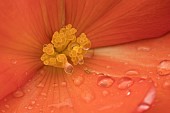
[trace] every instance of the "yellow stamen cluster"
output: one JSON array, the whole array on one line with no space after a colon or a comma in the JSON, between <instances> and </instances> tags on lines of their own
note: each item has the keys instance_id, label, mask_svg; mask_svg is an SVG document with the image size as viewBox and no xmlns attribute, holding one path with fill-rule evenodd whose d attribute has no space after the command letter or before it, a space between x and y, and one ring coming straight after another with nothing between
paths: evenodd
<instances>
[{"instance_id":1,"label":"yellow stamen cluster","mask_svg":"<svg viewBox=\"0 0 170 113\"><path fill-rule=\"evenodd\" d=\"M84 63L84 59L83 58L85 54L86 54L88 50L91 46L91 42L90 41L86 36L84 33L81 33L79 37L76 37L76 33L77 31L74 27L73 29L71 24L68 24L68 25L60 29L59 32L57 31L54 33L52 38L51 43L47 44L45 44L43 48L43 52L44 52L42 56L41 57L42 62L43 60L44 65L55 66L53 67L64 68L67 74L68 73L72 73L72 70L70 70L74 68L72 66L69 62L68 64L68 61L73 61L71 62L75 65L79 64L83 64Z\"/></svg>"}]
</instances>

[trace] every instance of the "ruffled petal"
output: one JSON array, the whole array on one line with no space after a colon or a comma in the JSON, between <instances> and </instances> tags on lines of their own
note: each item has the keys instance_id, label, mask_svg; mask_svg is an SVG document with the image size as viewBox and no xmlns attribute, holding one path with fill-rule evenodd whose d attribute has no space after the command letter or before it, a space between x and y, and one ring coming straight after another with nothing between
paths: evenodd
<instances>
[{"instance_id":1,"label":"ruffled petal","mask_svg":"<svg viewBox=\"0 0 170 113\"><path fill-rule=\"evenodd\" d=\"M170 6L169 8L170 1L168 0L160 1L162 0L105 0L100 0L102 1L94 0L87 0L83 1L75 0L66 0L66 23L70 23L77 27L79 31L79 33L84 32L85 32L91 41L92 43L92 48L111 45L123 43L141 39L158 37L166 33L170 30L170 19L169 21L170 15Z\"/></svg>"},{"instance_id":2,"label":"ruffled petal","mask_svg":"<svg viewBox=\"0 0 170 113\"><path fill-rule=\"evenodd\" d=\"M43 65L40 61L40 57L42 53L42 48L43 44L47 43L50 41L53 31L57 30L60 26L59 24L61 20L58 17L58 9L57 5L59 5L59 1L53 0L48 1L44 0L17 0L15 1L11 0L7 0L5 1L1 1L0 4L0 11L1 9L0 18L0 57L1 55L0 62L2 67L0 69L0 88L1 86L0 93L0 99L1 99L5 96L11 92L15 90L28 80L36 70L40 68Z\"/></svg>"},{"instance_id":3,"label":"ruffled petal","mask_svg":"<svg viewBox=\"0 0 170 113\"><path fill-rule=\"evenodd\" d=\"M76 67L73 75L66 75L62 70L50 67L44 67L35 75L33 79L28 82L25 86L21 88L17 91L0 101L0 108L2 112L9 113L13 112L20 113L26 113L24 112L33 113L40 113L38 112L47 113L88 113L86 112L95 113L112 113L114 110L114 113L130 113L134 112L137 113L141 111L141 106L149 106L152 102L154 98L155 94L155 90L151 81L148 78L147 80L133 77L132 78L126 77L121 78L109 76L101 75L93 73L89 73L83 70L83 67ZM93 68L92 61L91 64L87 64L87 67L92 66Z\"/></svg>"},{"instance_id":4,"label":"ruffled petal","mask_svg":"<svg viewBox=\"0 0 170 113\"><path fill-rule=\"evenodd\" d=\"M170 71L170 44L169 46L170 40L170 34L167 34L167 35L161 38L141 41L136 42L122 45L119 46L109 47L108 48L95 50L95 55L100 56L106 56L107 60L108 58L118 64L113 67L114 66L107 66L109 70L113 71L115 74L120 75L133 76L147 78L152 78L156 87L157 92L157 96L154 103L153 104L152 108L148 111L145 113L169 113L170 110L169 105L170 96L169 98L170 90L169 91L170 86L170 75L169 77Z\"/></svg>"}]
</instances>

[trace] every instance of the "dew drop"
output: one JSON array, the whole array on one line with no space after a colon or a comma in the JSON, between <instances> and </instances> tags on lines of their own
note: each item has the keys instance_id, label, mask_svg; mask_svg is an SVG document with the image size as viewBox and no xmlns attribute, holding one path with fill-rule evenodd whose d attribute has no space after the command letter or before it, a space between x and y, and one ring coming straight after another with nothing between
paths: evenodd
<instances>
[{"instance_id":1,"label":"dew drop","mask_svg":"<svg viewBox=\"0 0 170 113\"><path fill-rule=\"evenodd\" d=\"M102 91L102 95L105 96L109 95L109 92L107 90L103 90L105 91Z\"/></svg>"},{"instance_id":2,"label":"dew drop","mask_svg":"<svg viewBox=\"0 0 170 113\"><path fill-rule=\"evenodd\" d=\"M137 109L137 112L141 113L149 109L150 107L150 105L146 104L142 103L144 104L140 104Z\"/></svg>"},{"instance_id":3,"label":"dew drop","mask_svg":"<svg viewBox=\"0 0 170 113\"><path fill-rule=\"evenodd\" d=\"M13 64L13 65L17 64L18 61L15 59L11 59L11 64Z\"/></svg>"},{"instance_id":4,"label":"dew drop","mask_svg":"<svg viewBox=\"0 0 170 113\"><path fill-rule=\"evenodd\" d=\"M31 101L31 103L33 106L36 102L35 101Z\"/></svg>"},{"instance_id":5,"label":"dew drop","mask_svg":"<svg viewBox=\"0 0 170 113\"><path fill-rule=\"evenodd\" d=\"M108 65L109 66L106 66L107 69L111 69L112 67Z\"/></svg>"},{"instance_id":6,"label":"dew drop","mask_svg":"<svg viewBox=\"0 0 170 113\"><path fill-rule=\"evenodd\" d=\"M170 57L170 54L168 54L168 57Z\"/></svg>"},{"instance_id":7,"label":"dew drop","mask_svg":"<svg viewBox=\"0 0 170 113\"><path fill-rule=\"evenodd\" d=\"M66 87L67 86L67 82L63 82L65 81L61 82L61 86Z\"/></svg>"},{"instance_id":8,"label":"dew drop","mask_svg":"<svg viewBox=\"0 0 170 113\"><path fill-rule=\"evenodd\" d=\"M83 92L81 96L83 100L87 103L89 103L93 101L95 97L93 96L95 95L90 92L86 91L84 92Z\"/></svg>"},{"instance_id":9,"label":"dew drop","mask_svg":"<svg viewBox=\"0 0 170 113\"><path fill-rule=\"evenodd\" d=\"M118 82L118 88L121 89L126 89L132 86L134 82L131 78L127 77L125 77L121 78Z\"/></svg>"},{"instance_id":10,"label":"dew drop","mask_svg":"<svg viewBox=\"0 0 170 113\"><path fill-rule=\"evenodd\" d=\"M130 96L131 95L131 91L128 90L126 93L127 96Z\"/></svg>"},{"instance_id":11,"label":"dew drop","mask_svg":"<svg viewBox=\"0 0 170 113\"><path fill-rule=\"evenodd\" d=\"M82 76L79 76L73 79L73 84L74 82L75 86L79 86L83 83L84 79Z\"/></svg>"},{"instance_id":12,"label":"dew drop","mask_svg":"<svg viewBox=\"0 0 170 113\"><path fill-rule=\"evenodd\" d=\"M58 87L58 84L56 83L53 84L54 87Z\"/></svg>"},{"instance_id":13,"label":"dew drop","mask_svg":"<svg viewBox=\"0 0 170 113\"><path fill-rule=\"evenodd\" d=\"M84 60L82 60L84 59L80 60L77 62L81 65L84 64Z\"/></svg>"},{"instance_id":14,"label":"dew drop","mask_svg":"<svg viewBox=\"0 0 170 113\"><path fill-rule=\"evenodd\" d=\"M105 87L111 87L115 81L114 79L108 76L99 76L97 83L98 86Z\"/></svg>"},{"instance_id":15,"label":"dew drop","mask_svg":"<svg viewBox=\"0 0 170 113\"><path fill-rule=\"evenodd\" d=\"M74 69L72 65L70 63L66 63L65 68L64 66L64 71L68 74L72 74Z\"/></svg>"},{"instance_id":16,"label":"dew drop","mask_svg":"<svg viewBox=\"0 0 170 113\"><path fill-rule=\"evenodd\" d=\"M19 90L13 93L13 95L14 97L19 98L24 96L24 92L20 90Z\"/></svg>"},{"instance_id":17,"label":"dew drop","mask_svg":"<svg viewBox=\"0 0 170 113\"><path fill-rule=\"evenodd\" d=\"M5 108L9 109L7 108L9 108L11 107L7 104L6 103Z\"/></svg>"},{"instance_id":18,"label":"dew drop","mask_svg":"<svg viewBox=\"0 0 170 113\"><path fill-rule=\"evenodd\" d=\"M157 68L157 71L160 76L161 74L161 76L170 74L170 60L165 60L161 62L160 63Z\"/></svg>"},{"instance_id":19,"label":"dew drop","mask_svg":"<svg viewBox=\"0 0 170 113\"><path fill-rule=\"evenodd\" d=\"M147 52L151 50L149 47L143 46L141 46L136 49L139 51Z\"/></svg>"},{"instance_id":20,"label":"dew drop","mask_svg":"<svg viewBox=\"0 0 170 113\"><path fill-rule=\"evenodd\" d=\"M163 84L163 88L168 89L170 89L170 79L166 80L165 80Z\"/></svg>"},{"instance_id":21,"label":"dew drop","mask_svg":"<svg viewBox=\"0 0 170 113\"><path fill-rule=\"evenodd\" d=\"M32 110L33 108L34 107L30 105L26 108L29 110Z\"/></svg>"},{"instance_id":22,"label":"dew drop","mask_svg":"<svg viewBox=\"0 0 170 113\"><path fill-rule=\"evenodd\" d=\"M139 75L139 72L135 70L130 70L125 73L127 76L134 76Z\"/></svg>"},{"instance_id":23,"label":"dew drop","mask_svg":"<svg viewBox=\"0 0 170 113\"><path fill-rule=\"evenodd\" d=\"M30 92L32 90L28 89L27 88L27 92Z\"/></svg>"},{"instance_id":24,"label":"dew drop","mask_svg":"<svg viewBox=\"0 0 170 113\"><path fill-rule=\"evenodd\" d=\"M47 96L47 94L42 92L41 95L43 96Z\"/></svg>"},{"instance_id":25,"label":"dew drop","mask_svg":"<svg viewBox=\"0 0 170 113\"><path fill-rule=\"evenodd\" d=\"M39 83L37 86L37 87L42 88L45 86L43 83Z\"/></svg>"},{"instance_id":26,"label":"dew drop","mask_svg":"<svg viewBox=\"0 0 170 113\"><path fill-rule=\"evenodd\" d=\"M154 100L156 95L156 91L154 87L150 89L144 99L142 103L140 104L138 105L140 106L138 106L136 111L140 113L141 113L149 109Z\"/></svg>"}]
</instances>

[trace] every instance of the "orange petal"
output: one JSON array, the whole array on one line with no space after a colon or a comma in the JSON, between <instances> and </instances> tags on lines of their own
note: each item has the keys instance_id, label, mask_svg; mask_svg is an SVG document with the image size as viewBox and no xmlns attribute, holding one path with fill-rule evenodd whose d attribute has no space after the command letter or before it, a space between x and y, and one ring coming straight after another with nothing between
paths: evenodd
<instances>
[{"instance_id":1,"label":"orange petal","mask_svg":"<svg viewBox=\"0 0 170 113\"><path fill-rule=\"evenodd\" d=\"M0 101L0 108L2 112L11 113L11 112L22 113L27 113L25 112L33 113L37 113L41 112L46 113L85 113L89 112L94 113L112 113L114 110L114 113L132 113L132 112L144 110L143 106L148 108L153 100L155 95L155 91L153 85L151 81L138 78L129 78L127 77L121 78L109 76L99 75L92 73L88 73L81 68L83 67L76 67L73 75L66 75L62 70L54 68L49 67L45 67L37 73L37 75L24 86L17 91Z\"/></svg>"},{"instance_id":2,"label":"orange petal","mask_svg":"<svg viewBox=\"0 0 170 113\"><path fill-rule=\"evenodd\" d=\"M15 1L9 0L5 0L7 1L1 1L0 4L0 11L1 9L0 18L0 53L1 59L0 57L0 62L2 67L0 69L0 88L1 86L0 93L0 99L1 99L5 96L19 87L29 79L35 71L36 70L42 66L41 62L40 61L40 57L42 53L42 46L49 41L53 32L54 31L59 28L59 24L60 20L58 17L58 9L57 5L59 5L59 1L53 0L48 1L44 0L24 0L26 1L19 0Z\"/></svg>"},{"instance_id":3,"label":"orange petal","mask_svg":"<svg viewBox=\"0 0 170 113\"><path fill-rule=\"evenodd\" d=\"M148 111L145 113L169 113L170 109L168 106L169 106L170 94L170 89L169 91L170 85L170 75L169 77L170 71L170 44L169 46L170 40L170 34L167 34L167 35L161 38L157 39L153 39L135 42L118 46L110 47L103 49L95 50L95 55L103 56L107 56L108 61L109 57L113 64L117 63L119 65L111 66L107 69L110 70L116 74L117 75L122 75L135 76L147 78L149 77L153 79L155 85L157 90L157 96L155 101L153 104L152 108ZM110 65L108 64L107 68Z\"/></svg>"},{"instance_id":4,"label":"orange petal","mask_svg":"<svg viewBox=\"0 0 170 113\"><path fill-rule=\"evenodd\" d=\"M73 23L73 25L77 27L80 32L85 32L89 38L92 42L92 48L111 45L123 43L136 40L147 38L152 38L161 36L163 34L167 33L170 29L170 19L169 21L170 15L169 16L170 10L170 6L169 8L170 1L168 0L160 1L162 0L105 0L100 0L102 1L94 0L88 0L84 1L74 0L67 0L66 3L66 23Z\"/></svg>"}]
</instances>

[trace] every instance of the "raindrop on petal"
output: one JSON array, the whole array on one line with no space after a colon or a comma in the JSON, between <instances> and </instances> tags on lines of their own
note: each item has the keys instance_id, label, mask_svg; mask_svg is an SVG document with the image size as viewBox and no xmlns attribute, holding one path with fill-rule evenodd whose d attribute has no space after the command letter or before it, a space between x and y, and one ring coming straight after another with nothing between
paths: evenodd
<instances>
[{"instance_id":1,"label":"raindrop on petal","mask_svg":"<svg viewBox=\"0 0 170 113\"><path fill-rule=\"evenodd\" d=\"M139 51L147 52L151 50L151 48L145 46L141 46L136 49Z\"/></svg>"},{"instance_id":2,"label":"raindrop on petal","mask_svg":"<svg viewBox=\"0 0 170 113\"><path fill-rule=\"evenodd\" d=\"M131 95L131 91L128 90L126 93L127 96Z\"/></svg>"},{"instance_id":3,"label":"raindrop on petal","mask_svg":"<svg viewBox=\"0 0 170 113\"><path fill-rule=\"evenodd\" d=\"M37 87L42 88L45 86L43 83L39 83L37 86Z\"/></svg>"},{"instance_id":4,"label":"raindrop on petal","mask_svg":"<svg viewBox=\"0 0 170 113\"><path fill-rule=\"evenodd\" d=\"M70 63L66 63L65 68L64 66L64 71L68 74L72 74L74 69L72 65Z\"/></svg>"},{"instance_id":5,"label":"raindrop on petal","mask_svg":"<svg viewBox=\"0 0 170 113\"><path fill-rule=\"evenodd\" d=\"M43 96L47 96L47 94L43 92L40 94Z\"/></svg>"},{"instance_id":6,"label":"raindrop on petal","mask_svg":"<svg viewBox=\"0 0 170 113\"><path fill-rule=\"evenodd\" d=\"M67 85L67 83L63 81L62 83L61 81L61 86L66 87Z\"/></svg>"},{"instance_id":7,"label":"raindrop on petal","mask_svg":"<svg viewBox=\"0 0 170 113\"><path fill-rule=\"evenodd\" d=\"M105 87L111 87L115 81L114 79L108 76L99 76L97 83L98 86Z\"/></svg>"},{"instance_id":8,"label":"raindrop on petal","mask_svg":"<svg viewBox=\"0 0 170 113\"><path fill-rule=\"evenodd\" d=\"M87 103L89 103L93 101L95 97L94 94L88 91L84 91L86 92L83 92L81 96L83 100Z\"/></svg>"},{"instance_id":9,"label":"raindrop on petal","mask_svg":"<svg viewBox=\"0 0 170 113\"><path fill-rule=\"evenodd\" d=\"M82 76L79 76L73 79L73 83L77 86L79 86L83 83L84 79Z\"/></svg>"},{"instance_id":10,"label":"raindrop on petal","mask_svg":"<svg viewBox=\"0 0 170 113\"><path fill-rule=\"evenodd\" d=\"M130 70L125 73L125 74L129 76L134 76L139 75L139 72L135 70Z\"/></svg>"},{"instance_id":11,"label":"raindrop on petal","mask_svg":"<svg viewBox=\"0 0 170 113\"><path fill-rule=\"evenodd\" d=\"M140 113L141 113L149 109L150 107L150 105L146 104L140 104L137 109L137 112Z\"/></svg>"},{"instance_id":12,"label":"raindrop on petal","mask_svg":"<svg viewBox=\"0 0 170 113\"><path fill-rule=\"evenodd\" d=\"M18 61L15 59L11 59L11 64L15 64L13 65L17 64Z\"/></svg>"},{"instance_id":13,"label":"raindrop on petal","mask_svg":"<svg viewBox=\"0 0 170 113\"><path fill-rule=\"evenodd\" d=\"M142 103L141 101L141 105L140 103L139 106L138 106L136 111L139 113L141 113L149 109L154 100L156 95L156 91L154 87L150 89L144 99Z\"/></svg>"},{"instance_id":14,"label":"raindrop on petal","mask_svg":"<svg viewBox=\"0 0 170 113\"><path fill-rule=\"evenodd\" d=\"M127 77L122 77L118 82L118 88L121 89L126 89L132 86L134 82L131 78Z\"/></svg>"},{"instance_id":15,"label":"raindrop on petal","mask_svg":"<svg viewBox=\"0 0 170 113\"><path fill-rule=\"evenodd\" d=\"M14 97L19 98L24 96L24 92L20 90L19 90L13 93L13 95Z\"/></svg>"},{"instance_id":16,"label":"raindrop on petal","mask_svg":"<svg viewBox=\"0 0 170 113\"><path fill-rule=\"evenodd\" d=\"M6 103L5 108L9 109L7 108L9 108L11 107L7 104Z\"/></svg>"},{"instance_id":17,"label":"raindrop on petal","mask_svg":"<svg viewBox=\"0 0 170 113\"><path fill-rule=\"evenodd\" d=\"M110 93L106 90L104 90L103 92L102 90L102 95L105 96L106 96Z\"/></svg>"},{"instance_id":18,"label":"raindrop on petal","mask_svg":"<svg viewBox=\"0 0 170 113\"><path fill-rule=\"evenodd\" d=\"M32 110L33 108L34 107L30 105L26 108L29 110Z\"/></svg>"},{"instance_id":19,"label":"raindrop on petal","mask_svg":"<svg viewBox=\"0 0 170 113\"><path fill-rule=\"evenodd\" d=\"M33 99L33 101L31 101L31 104L34 105L36 103Z\"/></svg>"},{"instance_id":20,"label":"raindrop on petal","mask_svg":"<svg viewBox=\"0 0 170 113\"><path fill-rule=\"evenodd\" d=\"M161 62L160 63L157 68L157 70L158 74L162 76L162 75L166 75L170 74L170 60L165 60Z\"/></svg>"},{"instance_id":21,"label":"raindrop on petal","mask_svg":"<svg viewBox=\"0 0 170 113\"><path fill-rule=\"evenodd\" d=\"M170 79L166 80L165 80L163 84L163 88L168 89L170 89Z\"/></svg>"}]
</instances>

